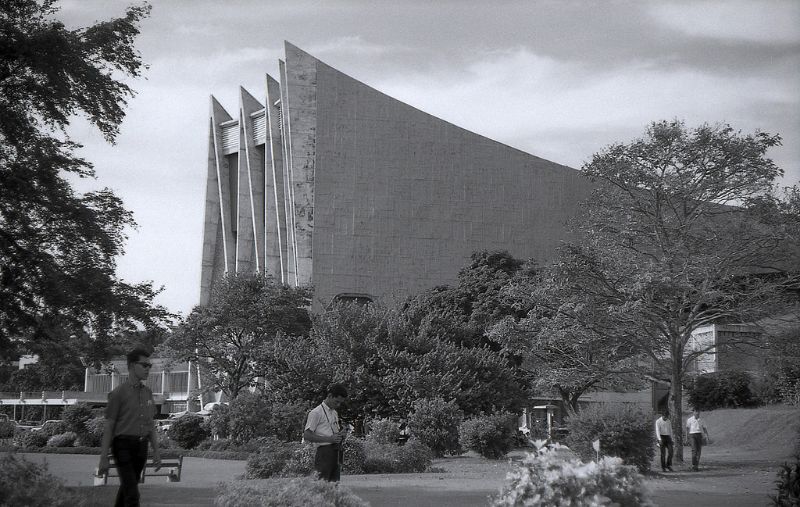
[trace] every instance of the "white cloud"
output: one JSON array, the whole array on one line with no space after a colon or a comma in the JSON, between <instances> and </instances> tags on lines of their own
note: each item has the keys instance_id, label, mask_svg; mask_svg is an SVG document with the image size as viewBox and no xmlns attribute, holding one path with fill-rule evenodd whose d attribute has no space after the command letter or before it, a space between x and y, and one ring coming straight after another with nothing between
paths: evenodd
<instances>
[{"instance_id":1,"label":"white cloud","mask_svg":"<svg viewBox=\"0 0 800 507\"><path fill-rule=\"evenodd\" d=\"M673 29L691 36L748 41L763 43L795 43L800 41L800 3L794 0L786 1L719 0L690 3L652 3L649 10L654 19Z\"/></svg>"}]
</instances>

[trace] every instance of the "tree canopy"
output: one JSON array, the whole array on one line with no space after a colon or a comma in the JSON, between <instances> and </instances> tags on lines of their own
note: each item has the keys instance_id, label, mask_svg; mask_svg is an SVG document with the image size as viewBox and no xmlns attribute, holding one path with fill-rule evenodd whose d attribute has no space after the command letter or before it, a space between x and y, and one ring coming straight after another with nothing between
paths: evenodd
<instances>
[{"instance_id":1,"label":"tree canopy","mask_svg":"<svg viewBox=\"0 0 800 507\"><path fill-rule=\"evenodd\" d=\"M222 391L230 398L235 398L244 388L255 387L259 377L270 377L274 343L278 336L290 336L292 341L308 333L311 326L311 319L307 309L310 304L311 289L307 288L294 288L276 283L271 277L260 275L229 274L216 285L208 305L195 307L183 323L177 327L164 343L163 350L165 355L199 363L204 390Z\"/></svg>"},{"instance_id":2,"label":"tree canopy","mask_svg":"<svg viewBox=\"0 0 800 507\"><path fill-rule=\"evenodd\" d=\"M158 291L149 283L129 284L115 276L116 258L122 254L126 228L136 226L131 213L124 208L121 200L109 189L79 194L72 188L67 175L89 178L95 176L92 163L75 155L80 144L68 137L66 129L74 115L83 115L113 144L124 116L124 105L135 93L122 79L139 77L144 66L134 46L140 23L151 11L148 5L128 7L123 17L100 22L85 28L69 29L55 18L58 11L55 0L12 0L0 3L0 310L0 350L5 359L23 352L43 352L48 342L74 337L88 359L103 359L108 357L112 340L120 333L160 325L171 316L152 302Z\"/></svg>"},{"instance_id":3,"label":"tree canopy","mask_svg":"<svg viewBox=\"0 0 800 507\"><path fill-rule=\"evenodd\" d=\"M800 232L800 194L796 186L782 193L773 188L782 171L767 157L768 149L780 143L780 136L758 132L746 135L727 125L704 125L689 130L681 121L664 121L651 124L643 137L628 144L615 144L595 155L583 168L583 173L598 183L598 189L588 202L578 226L581 241L562 249L560 262L572 266L564 273L563 284L582 294L602 311L607 328L589 327L594 332L615 333L620 343L637 348L652 360L655 375L671 382L670 406L678 439L681 435L681 384L694 358L708 350L689 348L691 332L701 325L723 322L753 322L797 303Z\"/></svg>"}]
</instances>

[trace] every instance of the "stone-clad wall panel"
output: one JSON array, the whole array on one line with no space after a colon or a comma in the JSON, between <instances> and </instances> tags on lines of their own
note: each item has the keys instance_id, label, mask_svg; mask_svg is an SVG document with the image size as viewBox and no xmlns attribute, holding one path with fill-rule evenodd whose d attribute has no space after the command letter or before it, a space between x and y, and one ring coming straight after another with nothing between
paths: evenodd
<instances>
[{"instance_id":1,"label":"stone-clad wall panel","mask_svg":"<svg viewBox=\"0 0 800 507\"><path fill-rule=\"evenodd\" d=\"M452 283L472 252L481 249L506 249L518 257L532 257L544 262L553 257L560 240L565 239L565 223L576 211L578 202L588 196L590 186L575 170L541 159L475 134L441 120L391 98L321 63L317 64L315 189L313 243L314 282L316 298L327 303L338 293L366 293L382 297L417 291L442 283Z\"/></svg>"}]
</instances>

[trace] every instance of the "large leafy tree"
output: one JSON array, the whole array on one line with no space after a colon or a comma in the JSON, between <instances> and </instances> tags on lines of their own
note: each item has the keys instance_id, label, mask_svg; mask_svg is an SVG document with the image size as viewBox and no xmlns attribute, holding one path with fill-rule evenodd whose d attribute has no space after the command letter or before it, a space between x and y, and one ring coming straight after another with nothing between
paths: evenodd
<instances>
[{"instance_id":1,"label":"large leafy tree","mask_svg":"<svg viewBox=\"0 0 800 507\"><path fill-rule=\"evenodd\" d=\"M573 282L574 276L583 274L581 267L575 265L571 256L563 255L561 259L532 276L513 277L504 289L505 295L531 308L525 317L517 320L506 318L495 325L490 333L499 341L503 341L523 357L523 368L530 371L536 393L559 396L569 414L577 413L579 398L588 392L600 389L630 388L641 385L642 368L638 358L639 352L630 339L622 339L622 334L631 332L622 328L606 314L603 301L594 301L592 291L586 290L592 280L581 277L578 290Z\"/></svg>"},{"instance_id":2,"label":"large leafy tree","mask_svg":"<svg viewBox=\"0 0 800 507\"><path fill-rule=\"evenodd\" d=\"M693 361L708 350L690 347L691 332L700 326L717 322L754 322L797 302L800 231L800 195L797 186L782 194L773 188L782 171L767 157L768 149L781 143L779 136L759 132L747 136L726 125L705 125L690 129L677 120L652 123L643 137L628 144L614 144L596 155L583 168L583 173L598 183L598 189L589 201L579 227L583 241L564 250L562 260L572 266L563 282L601 310L606 328L584 322L594 332L615 333L622 345L636 347L653 361L655 375L668 380L672 386L669 401L678 442L682 436L682 382Z\"/></svg>"},{"instance_id":3,"label":"large leafy tree","mask_svg":"<svg viewBox=\"0 0 800 507\"><path fill-rule=\"evenodd\" d=\"M68 29L54 17L58 11L55 0L11 0L0 3L0 350L5 359L21 352L46 353L49 342L74 339L84 357L103 360L110 352L110 345L117 334L159 325L170 315L152 302L157 292L150 283L130 284L117 278L115 259L122 253L126 227L135 226L133 218L116 195L108 189L80 194L74 190L67 177L93 178L93 165L75 154L80 145L68 136L66 130L73 116L83 115L113 144L128 100L135 92L120 79L139 76L144 66L133 45L142 19L149 14L149 5L129 7L123 17L76 29Z\"/></svg>"},{"instance_id":4,"label":"large leafy tree","mask_svg":"<svg viewBox=\"0 0 800 507\"><path fill-rule=\"evenodd\" d=\"M295 288L278 284L269 276L257 275L229 274L216 285L208 305L195 307L185 321L174 330L162 347L164 355L198 362L205 390L223 392L232 400L244 389L256 386L259 377L269 378L269 372L272 371L274 342L278 336L289 336L293 341L307 334L311 326L311 319L307 309L310 304L311 289L307 288Z\"/></svg>"}]
</instances>

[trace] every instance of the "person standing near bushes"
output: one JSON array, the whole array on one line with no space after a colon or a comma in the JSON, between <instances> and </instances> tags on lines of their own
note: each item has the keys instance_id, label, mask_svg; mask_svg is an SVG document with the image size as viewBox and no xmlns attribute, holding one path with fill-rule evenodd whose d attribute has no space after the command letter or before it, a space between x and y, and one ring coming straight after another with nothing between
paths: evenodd
<instances>
[{"instance_id":1,"label":"person standing near bushes","mask_svg":"<svg viewBox=\"0 0 800 507\"><path fill-rule=\"evenodd\" d=\"M304 441L314 443L316 450L314 467L321 479L332 482L339 482L343 457L342 450L342 445L348 434L347 429L342 429L338 415L337 410L347 398L348 394L344 386L340 384L333 384L328 388L326 399L319 405L310 411L308 415L303 436Z\"/></svg>"},{"instance_id":2,"label":"person standing near bushes","mask_svg":"<svg viewBox=\"0 0 800 507\"><path fill-rule=\"evenodd\" d=\"M703 437L704 433L707 441L711 440L710 439L705 423L700 417L700 411L695 409L692 416L689 417L686 422L686 426L692 457L692 468L695 472L699 470L699 464L703 443L704 445Z\"/></svg>"},{"instance_id":3,"label":"person standing near bushes","mask_svg":"<svg viewBox=\"0 0 800 507\"><path fill-rule=\"evenodd\" d=\"M148 360L150 354L143 349L137 348L127 354L128 380L109 393L105 417L105 426L102 441L97 475L105 475L109 468L108 453L111 449L120 479L120 485L116 498L115 507L123 507L139 506L139 497L138 483L147 459L148 440L153 448L153 462L157 471L160 467L161 459L154 422L155 408L152 392L143 382L148 376L152 365Z\"/></svg>"},{"instance_id":4,"label":"person standing near bushes","mask_svg":"<svg viewBox=\"0 0 800 507\"><path fill-rule=\"evenodd\" d=\"M661 417L656 421L655 426L656 439L660 449L660 459L662 471L673 471L672 466L672 462L674 449L672 428L668 410L664 410Z\"/></svg>"}]
</instances>

